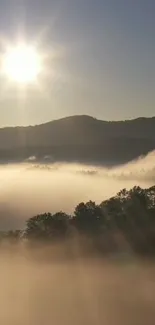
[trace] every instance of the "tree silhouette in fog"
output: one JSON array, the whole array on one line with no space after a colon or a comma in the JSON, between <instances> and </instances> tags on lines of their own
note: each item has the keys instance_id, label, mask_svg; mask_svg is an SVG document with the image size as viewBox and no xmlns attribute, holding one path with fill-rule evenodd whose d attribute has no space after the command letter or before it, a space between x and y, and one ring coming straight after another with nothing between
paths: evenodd
<instances>
[{"instance_id":1,"label":"tree silhouette in fog","mask_svg":"<svg viewBox=\"0 0 155 325\"><path fill-rule=\"evenodd\" d=\"M145 189L136 186L129 190L123 189L113 197L104 201L99 205L92 201L79 203L75 208L73 216L70 216L63 212L58 212L54 214L48 213L37 215L27 220L26 227L24 232L25 236L29 241L34 240L42 241L42 240L51 242L57 240L69 239L77 234L90 239L91 237L94 247L102 250L103 246L116 248L114 247L118 246L118 238L123 238L129 244L133 251L138 253L153 254L155 253L155 186ZM11 231L7 233L1 232L0 237L1 239L7 239L12 242L16 242L22 239L21 231Z\"/></svg>"},{"instance_id":2,"label":"tree silhouette in fog","mask_svg":"<svg viewBox=\"0 0 155 325\"><path fill-rule=\"evenodd\" d=\"M146 250L147 252L155 250L155 244L154 246L155 238L155 186L148 189L143 189L139 187L135 187L128 191L124 189L118 193L115 197L101 203L102 208L107 217L107 225L112 229L121 231L125 236L128 241L135 251L142 251Z\"/></svg>"},{"instance_id":3,"label":"tree silhouette in fog","mask_svg":"<svg viewBox=\"0 0 155 325\"><path fill-rule=\"evenodd\" d=\"M47 240L51 239L62 238L66 236L67 234L69 223L69 216L66 214L62 212L58 212L52 215L51 213L46 213L35 216L27 220L26 234L27 238L34 239L40 239Z\"/></svg>"},{"instance_id":4,"label":"tree silhouette in fog","mask_svg":"<svg viewBox=\"0 0 155 325\"><path fill-rule=\"evenodd\" d=\"M86 203L81 203L75 208L74 215L74 223L77 228L80 232L83 232L89 234L96 234L100 232L101 231L105 221L104 215L101 207L95 204L95 202L90 201Z\"/></svg>"}]
</instances>

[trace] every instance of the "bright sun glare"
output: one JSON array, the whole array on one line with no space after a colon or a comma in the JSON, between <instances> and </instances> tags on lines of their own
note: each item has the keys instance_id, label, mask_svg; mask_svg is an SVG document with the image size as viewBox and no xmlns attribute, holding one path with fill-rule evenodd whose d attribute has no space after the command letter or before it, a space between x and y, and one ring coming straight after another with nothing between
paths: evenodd
<instances>
[{"instance_id":1,"label":"bright sun glare","mask_svg":"<svg viewBox=\"0 0 155 325\"><path fill-rule=\"evenodd\" d=\"M4 60L3 65L4 73L7 77L8 78L18 83L22 83L26 84L34 82L37 78L41 70L41 61L40 56L36 49L35 48L24 45L19 45L14 48L8 49L4 56Z\"/></svg>"}]
</instances>

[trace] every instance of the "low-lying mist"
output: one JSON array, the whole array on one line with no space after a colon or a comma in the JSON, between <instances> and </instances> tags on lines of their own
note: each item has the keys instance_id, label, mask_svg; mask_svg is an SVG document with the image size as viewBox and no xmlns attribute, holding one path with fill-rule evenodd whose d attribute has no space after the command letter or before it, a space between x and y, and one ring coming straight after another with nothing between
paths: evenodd
<instances>
[{"instance_id":1,"label":"low-lying mist","mask_svg":"<svg viewBox=\"0 0 155 325\"><path fill-rule=\"evenodd\" d=\"M122 265L98 259L77 259L73 262L65 261L54 263L50 263L32 260L24 255L22 251L11 254L1 250L0 261L1 274L0 281L0 302L1 306L0 317L0 323L4 325L40 325L44 324L48 325L52 324L57 325L84 325L88 324L99 325L103 324L110 325L153 325L155 322L155 312L154 308L155 298L155 268L153 264L137 262ZM45 249L44 254L47 254Z\"/></svg>"},{"instance_id":2,"label":"low-lying mist","mask_svg":"<svg viewBox=\"0 0 155 325\"><path fill-rule=\"evenodd\" d=\"M3 230L23 227L25 220L33 215L44 212L54 212L62 210L68 213L72 213L75 207L79 202L84 201L93 200L99 203L105 199L115 195L121 188L130 188L136 185L143 187L154 185L155 181L155 151L145 157L141 157L137 160L124 165L111 168L81 165L79 164L36 164L35 159L30 163L1 165L0 170L0 186L1 190L0 201L0 228Z\"/></svg>"},{"instance_id":3,"label":"low-lying mist","mask_svg":"<svg viewBox=\"0 0 155 325\"><path fill-rule=\"evenodd\" d=\"M46 246L40 243L36 246L28 242L22 241L14 245L6 243L0 245L0 268L1 272L0 283L0 324L7 325L52 325L87 325L99 325L103 324L110 325L155 325L155 264L151 261L140 261L131 250L125 255L112 255L100 257L96 254L83 255L86 241L79 242L76 237L62 243ZM125 165L109 169L103 167L87 166L76 164L52 164L45 165L34 163L24 163L16 165L4 165L0 167L0 184L1 188L0 205L0 230L22 227L26 219L38 213L48 211L55 212L61 210L72 213L76 205L81 201L94 200L98 203L114 195L124 187L128 188L138 185L145 187L153 185L155 181L155 153L150 153L149 155Z\"/></svg>"}]
</instances>

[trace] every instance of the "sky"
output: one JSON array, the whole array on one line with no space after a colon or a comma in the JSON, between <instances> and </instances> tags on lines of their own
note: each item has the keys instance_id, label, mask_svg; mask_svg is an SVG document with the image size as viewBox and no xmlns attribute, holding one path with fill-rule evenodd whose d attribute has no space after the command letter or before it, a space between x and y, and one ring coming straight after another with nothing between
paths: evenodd
<instances>
[{"instance_id":1,"label":"sky","mask_svg":"<svg viewBox=\"0 0 155 325\"><path fill-rule=\"evenodd\" d=\"M43 0L0 0L0 39L6 39L14 45L19 34L28 44L35 42L39 45L39 50L51 54L46 63L46 74L40 79L40 86L36 87L31 86L24 89L14 84L5 83L2 76L0 80L0 126L13 125L34 125L71 115L86 114L105 120L121 120L135 118L141 116L151 116L155 115L155 33L155 0Z\"/></svg>"}]
</instances>

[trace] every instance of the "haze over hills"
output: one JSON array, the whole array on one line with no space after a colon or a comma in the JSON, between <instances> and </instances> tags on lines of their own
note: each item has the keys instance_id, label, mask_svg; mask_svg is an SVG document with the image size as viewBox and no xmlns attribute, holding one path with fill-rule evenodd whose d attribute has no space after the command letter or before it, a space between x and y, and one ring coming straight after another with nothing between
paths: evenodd
<instances>
[{"instance_id":1,"label":"haze over hills","mask_svg":"<svg viewBox=\"0 0 155 325\"><path fill-rule=\"evenodd\" d=\"M104 164L114 164L126 162L145 154L155 149L155 117L149 118L138 118L133 120L121 121L102 121L89 116L81 115L64 118L36 126L20 127L9 127L0 129L0 153L1 161L21 161L27 159L28 157L35 156L37 160L44 160L44 158L48 156L49 160L56 161L67 161L71 162L75 161L82 162Z\"/></svg>"}]
</instances>

